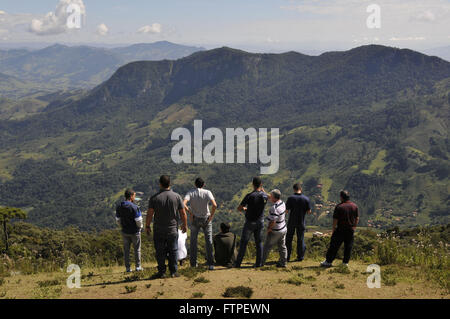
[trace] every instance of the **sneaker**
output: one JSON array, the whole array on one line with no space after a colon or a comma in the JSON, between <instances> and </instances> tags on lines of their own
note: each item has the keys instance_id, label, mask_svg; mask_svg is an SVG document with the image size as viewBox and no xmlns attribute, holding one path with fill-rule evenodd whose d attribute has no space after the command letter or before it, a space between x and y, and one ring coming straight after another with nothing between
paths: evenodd
<instances>
[{"instance_id":1,"label":"sneaker","mask_svg":"<svg viewBox=\"0 0 450 319\"><path fill-rule=\"evenodd\" d=\"M180 277L180 274L177 272L173 273L171 275L172 278L176 278Z\"/></svg>"},{"instance_id":2,"label":"sneaker","mask_svg":"<svg viewBox=\"0 0 450 319\"><path fill-rule=\"evenodd\" d=\"M140 272L144 270L144 268L142 267L137 267L136 270L138 272Z\"/></svg>"},{"instance_id":3,"label":"sneaker","mask_svg":"<svg viewBox=\"0 0 450 319\"><path fill-rule=\"evenodd\" d=\"M299 258L298 258L297 257L296 262L302 262L304 260Z\"/></svg>"},{"instance_id":4,"label":"sneaker","mask_svg":"<svg viewBox=\"0 0 450 319\"><path fill-rule=\"evenodd\" d=\"M254 263L253 268L259 268L263 266L261 265L255 264Z\"/></svg>"},{"instance_id":5,"label":"sneaker","mask_svg":"<svg viewBox=\"0 0 450 319\"><path fill-rule=\"evenodd\" d=\"M347 267L348 267L348 263L342 263L342 266Z\"/></svg>"},{"instance_id":6,"label":"sneaker","mask_svg":"<svg viewBox=\"0 0 450 319\"><path fill-rule=\"evenodd\" d=\"M241 265L237 264L236 264L233 265L234 268L239 268L237 269L241 268Z\"/></svg>"},{"instance_id":7,"label":"sneaker","mask_svg":"<svg viewBox=\"0 0 450 319\"><path fill-rule=\"evenodd\" d=\"M328 263L326 260L320 263L321 268L322 267L331 267L332 265L332 263Z\"/></svg>"},{"instance_id":8,"label":"sneaker","mask_svg":"<svg viewBox=\"0 0 450 319\"><path fill-rule=\"evenodd\" d=\"M213 269L214 271L214 266L213 265L209 265L208 268L208 270L212 271Z\"/></svg>"},{"instance_id":9,"label":"sneaker","mask_svg":"<svg viewBox=\"0 0 450 319\"><path fill-rule=\"evenodd\" d=\"M126 271L126 273L131 273L131 269L129 268L127 268Z\"/></svg>"},{"instance_id":10,"label":"sneaker","mask_svg":"<svg viewBox=\"0 0 450 319\"><path fill-rule=\"evenodd\" d=\"M286 264L277 263L276 266L278 268L287 268Z\"/></svg>"}]
</instances>

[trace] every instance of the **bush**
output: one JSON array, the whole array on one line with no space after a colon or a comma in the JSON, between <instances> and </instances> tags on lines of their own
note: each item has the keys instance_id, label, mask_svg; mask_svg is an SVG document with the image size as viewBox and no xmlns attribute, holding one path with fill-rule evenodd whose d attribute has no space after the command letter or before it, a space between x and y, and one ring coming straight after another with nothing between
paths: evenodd
<instances>
[{"instance_id":1,"label":"bush","mask_svg":"<svg viewBox=\"0 0 450 319\"><path fill-rule=\"evenodd\" d=\"M226 288L225 292L223 293L223 297L228 298L237 298L241 297L246 298L251 298L251 297L253 294L253 289L249 287L239 286L235 287L230 287Z\"/></svg>"},{"instance_id":2,"label":"bush","mask_svg":"<svg viewBox=\"0 0 450 319\"><path fill-rule=\"evenodd\" d=\"M128 294L136 292L137 288L137 286L125 286L126 293Z\"/></svg>"}]
</instances>

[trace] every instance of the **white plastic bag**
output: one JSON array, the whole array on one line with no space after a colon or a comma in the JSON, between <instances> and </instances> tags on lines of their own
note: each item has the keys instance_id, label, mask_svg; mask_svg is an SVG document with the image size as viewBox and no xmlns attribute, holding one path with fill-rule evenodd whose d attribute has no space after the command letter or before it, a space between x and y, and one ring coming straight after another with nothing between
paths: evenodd
<instances>
[{"instance_id":1,"label":"white plastic bag","mask_svg":"<svg viewBox=\"0 0 450 319\"><path fill-rule=\"evenodd\" d=\"M178 245L177 260L179 261L185 259L187 256L186 239L187 241L187 233L183 233L179 228L178 233Z\"/></svg>"}]
</instances>

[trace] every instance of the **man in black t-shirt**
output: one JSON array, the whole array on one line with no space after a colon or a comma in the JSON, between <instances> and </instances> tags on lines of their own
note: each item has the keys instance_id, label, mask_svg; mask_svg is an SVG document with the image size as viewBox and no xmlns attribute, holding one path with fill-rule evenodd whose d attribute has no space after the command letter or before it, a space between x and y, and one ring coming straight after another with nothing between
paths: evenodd
<instances>
[{"instance_id":1,"label":"man in black t-shirt","mask_svg":"<svg viewBox=\"0 0 450 319\"><path fill-rule=\"evenodd\" d=\"M240 244L238 256L236 260L235 267L238 268L241 266L251 234L254 235L256 247L256 262L254 267L262 267L262 259L263 245L262 240L264 225L264 209L268 199L268 196L265 192L262 186L262 180L258 177L253 177L253 185L254 191L246 195L239 206L237 211L245 212L245 218L246 220L243 229Z\"/></svg>"},{"instance_id":2,"label":"man in black t-shirt","mask_svg":"<svg viewBox=\"0 0 450 319\"><path fill-rule=\"evenodd\" d=\"M182 225L182 230L185 234L187 230L187 217L181 196L170 189L170 176L164 175L160 177L160 191L150 198L146 222L146 234L151 235L151 229L150 225L153 220L154 224L153 230L154 236L154 242L158 267L158 272L157 277L164 277L166 270L165 261L168 255L169 263L169 268L172 277L179 277L177 265L178 235L178 223L181 217Z\"/></svg>"},{"instance_id":3,"label":"man in black t-shirt","mask_svg":"<svg viewBox=\"0 0 450 319\"><path fill-rule=\"evenodd\" d=\"M286 206L287 214L289 218L286 239L286 243L288 255L287 256L287 260L289 262L292 251L292 243L296 231L297 233L297 261L302 261L306 250L306 246L304 242L304 233L306 229L305 216L307 214L311 214L311 207L309 198L302 194L302 188L300 183L296 183L293 187L294 191L293 195L289 196L286 202Z\"/></svg>"}]
</instances>

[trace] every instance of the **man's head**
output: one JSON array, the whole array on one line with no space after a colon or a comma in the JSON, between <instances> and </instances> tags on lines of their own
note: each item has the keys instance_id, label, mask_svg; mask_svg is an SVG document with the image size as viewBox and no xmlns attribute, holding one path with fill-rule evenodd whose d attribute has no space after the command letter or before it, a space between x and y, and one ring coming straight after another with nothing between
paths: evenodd
<instances>
[{"instance_id":1,"label":"man's head","mask_svg":"<svg viewBox=\"0 0 450 319\"><path fill-rule=\"evenodd\" d=\"M350 199L350 195L348 191L346 190L341 190L340 193L340 197L342 202L345 202L349 200Z\"/></svg>"},{"instance_id":2,"label":"man's head","mask_svg":"<svg viewBox=\"0 0 450 319\"><path fill-rule=\"evenodd\" d=\"M126 190L124 194L125 198L125 199L132 202L134 201L136 196L136 192L133 190L129 188L127 189Z\"/></svg>"},{"instance_id":3,"label":"man's head","mask_svg":"<svg viewBox=\"0 0 450 319\"><path fill-rule=\"evenodd\" d=\"M278 202L281 198L281 194L280 190L276 189L275 189L270 192L270 200L274 203Z\"/></svg>"},{"instance_id":4,"label":"man's head","mask_svg":"<svg viewBox=\"0 0 450 319\"><path fill-rule=\"evenodd\" d=\"M252 181L253 187L256 189L260 188L262 185L262 181L260 177L254 177Z\"/></svg>"},{"instance_id":5,"label":"man's head","mask_svg":"<svg viewBox=\"0 0 450 319\"><path fill-rule=\"evenodd\" d=\"M162 175L159 180L160 188L164 189L168 189L170 186L170 177L167 175Z\"/></svg>"},{"instance_id":6,"label":"man's head","mask_svg":"<svg viewBox=\"0 0 450 319\"><path fill-rule=\"evenodd\" d=\"M228 233L230 231L231 227L228 223L221 223L220 226L221 232L224 233Z\"/></svg>"},{"instance_id":7,"label":"man's head","mask_svg":"<svg viewBox=\"0 0 450 319\"><path fill-rule=\"evenodd\" d=\"M302 192L302 188L301 183L297 183L293 185L293 188L296 193L300 193Z\"/></svg>"},{"instance_id":8,"label":"man's head","mask_svg":"<svg viewBox=\"0 0 450 319\"><path fill-rule=\"evenodd\" d=\"M195 186L198 188L203 188L205 184L204 180L200 177L198 177L195 181Z\"/></svg>"}]
</instances>

